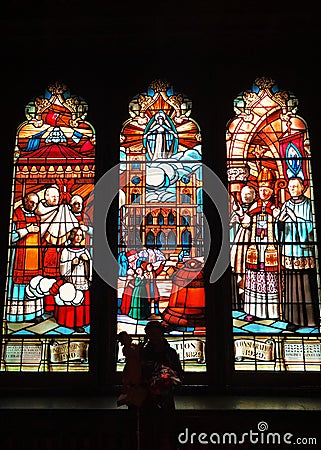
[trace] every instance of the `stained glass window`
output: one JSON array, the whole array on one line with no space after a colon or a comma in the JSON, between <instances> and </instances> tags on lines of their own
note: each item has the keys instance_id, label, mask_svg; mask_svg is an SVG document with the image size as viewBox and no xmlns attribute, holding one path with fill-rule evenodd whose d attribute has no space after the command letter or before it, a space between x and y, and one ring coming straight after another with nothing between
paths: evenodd
<instances>
[{"instance_id":1,"label":"stained glass window","mask_svg":"<svg viewBox=\"0 0 321 450\"><path fill-rule=\"evenodd\" d=\"M200 372L205 370L205 298L203 274L204 257L203 236L201 137L199 126L191 117L191 102L185 95L176 93L168 83L157 80L150 85L147 91L134 97L129 106L130 117L123 125L120 136L120 201L118 305L118 332L126 331L138 341L144 334L144 328L150 320L159 320L164 326L168 342L178 351L186 371ZM118 369L122 370L123 354L119 350ZM132 216L139 220L131 221Z\"/></svg>"},{"instance_id":2,"label":"stained glass window","mask_svg":"<svg viewBox=\"0 0 321 450\"><path fill-rule=\"evenodd\" d=\"M297 114L298 101L294 94L280 89L273 80L263 77L256 80L252 88L239 94L234 101L235 116L227 125L227 153L230 202L230 236L235 363L236 370L300 371L319 371L321 363L320 328L320 289L317 248L310 143L306 122Z\"/></svg>"},{"instance_id":3,"label":"stained glass window","mask_svg":"<svg viewBox=\"0 0 321 450\"><path fill-rule=\"evenodd\" d=\"M64 84L55 82L44 93L28 103L25 110L26 120L18 127L14 152L14 167L11 208L7 279L3 325L3 340L1 366L1 371L18 371L61 372L88 371L88 353L90 330L90 289L92 278L92 269L93 205L88 199L93 188L95 165L95 130L85 119L88 108L85 100L72 94Z\"/></svg>"}]
</instances>

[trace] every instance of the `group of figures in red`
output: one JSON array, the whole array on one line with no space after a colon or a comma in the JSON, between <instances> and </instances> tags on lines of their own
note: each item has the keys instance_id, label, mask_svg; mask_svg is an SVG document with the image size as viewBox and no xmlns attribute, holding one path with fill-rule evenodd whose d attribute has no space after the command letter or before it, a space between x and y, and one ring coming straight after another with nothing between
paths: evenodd
<instances>
[{"instance_id":1,"label":"group of figures in red","mask_svg":"<svg viewBox=\"0 0 321 450\"><path fill-rule=\"evenodd\" d=\"M92 208L88 207L89 198L93 187L95 142L94 130L84 119L86 112L86 103L81 99L72 96L64 85L56 83L49 87L44 96L36 99L28 104L26 110L27 121L18 128L15 152L14 179L7 290L7 296L5 318L8 323L40 323L47 319L53 320L62 327L66 327L82 333L90 322L90 298L89 289L92 278L92 258L91 253L93 229L92 222Z\"/></svg>"}]
</instances>

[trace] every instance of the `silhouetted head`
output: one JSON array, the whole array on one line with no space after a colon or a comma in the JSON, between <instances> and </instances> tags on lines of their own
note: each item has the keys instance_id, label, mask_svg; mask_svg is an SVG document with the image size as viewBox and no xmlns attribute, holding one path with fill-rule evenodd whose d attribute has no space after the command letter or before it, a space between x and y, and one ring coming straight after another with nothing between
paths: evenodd
<instances>
[{"instance_id":1,"label":"silhouetted head","mask_svg":"<svg viewBox=\"0 0 321 450\"><path fill-rule=\"evenodd\" d=\"M145 327L145 331L147 339L153 344L157 344L163 341L164 337L164 328L162 324L158 321L150 321Z\"/></svg>"},{"instance_id":2,"label":"silhouetted head","mask_svg":"<svg viewBox=\"0 0 321 450\"><path fill-rule=\"evenodd\" d=\"M117 340L119 341L121 345L130 345L130 344L132 341L132 339L130 335L125 331L121 331L117 336Z\"/></svg>"}]
</instances>

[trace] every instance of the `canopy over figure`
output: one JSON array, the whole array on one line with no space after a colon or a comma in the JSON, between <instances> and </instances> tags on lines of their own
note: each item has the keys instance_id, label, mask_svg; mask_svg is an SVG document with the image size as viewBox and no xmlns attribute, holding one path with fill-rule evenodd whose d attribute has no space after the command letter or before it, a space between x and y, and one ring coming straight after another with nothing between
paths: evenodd
<instances>
[{"instance_id":1,"label":"canopy over figure","mask_svg":"<svg viewBox=\"0 0 321 450\"><path fill-rule=\"evenodd\" d=\"M40 201L35 212L39 216L41 224L41 235L44 241L44 244L61 245L67 240L68 234L73 228L78 226L78 221L77 219L67 204L59 204L60 196L59 190L56 185L52 185L45 190L44 199Z\"/></svg>"}]
</instances>

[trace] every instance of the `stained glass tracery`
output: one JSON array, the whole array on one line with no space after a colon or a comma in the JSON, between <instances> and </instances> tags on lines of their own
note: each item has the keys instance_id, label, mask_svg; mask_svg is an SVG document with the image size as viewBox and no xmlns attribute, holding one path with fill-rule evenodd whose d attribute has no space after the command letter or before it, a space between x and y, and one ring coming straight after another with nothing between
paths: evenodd
<instances>
[{"instance_id":1,"label":"stained glass tracery","mask_svg":"<svg viewBox=\"0 0 321 450\"><path fill-rule=\"evenodd\" d=\"M3 349L1 363L1 371L88 371L88 353L90 326L90 287L92 279L92 269L93 205L87 201L92 190L95 167L95 130L85 119L89 107L83 99L72 94L63 83L56 82L48 87L44 94L29 102L25 111L27 120L18 127L14 152L14 167L9 240L7 283L3 324Z\"/></svg>"},{"instance_id":2,"label":"stained glass tracery","mask_svg":"<svg viewBox=\"0 0 321 450\"><path fill-rule=\"evenodd\" d=\"M309 136L306 123L297 113L298 102L293 93L280 90L273 80L264 77L256 80L252 89L242 92L234 101L235 116L227 125L227 153L230 202L230 236L235 362L236 370L297 370L302 371L320 370L321 358L320 323L320 289L315 220L313 185Z\"/></svg>"},{"instance_id":3,"label":"stained glass tracery","mask_svg":"<svg viewBox=\"0 0 321 450\"><path fill-rule=\"evenodd\" d=\"M144 333L144 326L151 320L159 320L165 327L167 340L179 353L186 370L197 371L205 370L204 348L205 344L205 301L203 271L204 258L203 237L201 138L199 127L191 117L191 101L184 95L176 93L168 83L158 80L150 85L147 92L137 95L129 104L130 117L123 125L120 137L120 200L118 304L118 331L126 331L138 340ZM119 369L123 360L120 349Z\"/></svg>"}]
</instances>

